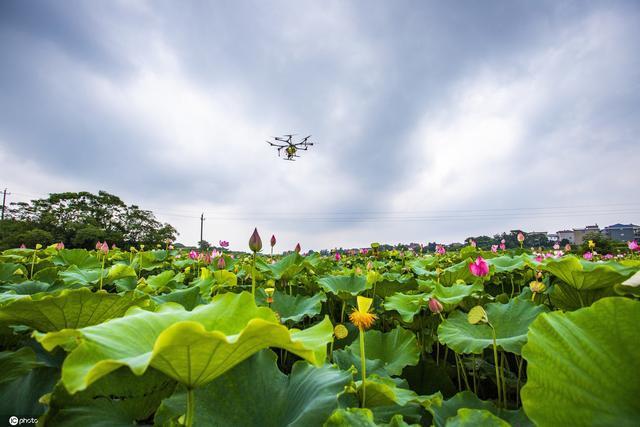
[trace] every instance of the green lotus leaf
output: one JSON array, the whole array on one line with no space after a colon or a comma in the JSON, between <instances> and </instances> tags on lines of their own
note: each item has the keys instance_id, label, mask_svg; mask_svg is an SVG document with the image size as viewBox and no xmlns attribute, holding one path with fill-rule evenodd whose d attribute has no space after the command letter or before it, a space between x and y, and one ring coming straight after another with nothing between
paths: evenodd
<instances>
[{"instance_id":1,"label":"green lotus leaf","mask_svg":"<svg viewBox=\"0 0 640 427\"><path fill-rule=\"evenodd\" d=\"M198 306L193 311L186 311L182 306L172 303L163 304L156 313L132 307L125 317L110 320L101 324L80 329L56 332L37 337L45 349L50 350L60 345L68 348L73 342L77 345L66 358L62 370L62 381L70 394L82 390L98 379L121 366L128 366L137 375L142 375L150 365L190 388L200 387L221 375L259 350L268 347L278 347L283 348L315 364L323 363L326 353L326 344L332 340L332 326L327 316L321 323L302 331L289 330L279 323L274 313L270 309L256 306L252 295L245 292L239 294L228 293L215 296L210 304Z\"/></svg>"},{"instance_id":2,"label":"green lotus leaf","mask_svg":"<svg viewBox=\"0 0 640 427\"><path fill-rule=\"evenodd\" d=\"M69 328L78 328L98 324L112 318L124 315L131 306L143 306L148 304L148 297L136 292L129 292L122 295L108 293L104 291L93 292L86 288L72 290L64 290L56 294L39 294L22 298L0 308L0 323L16 325L26 325L38 331L45 332L57 331Z\"/></svg>"},{"instance_id":3,"label":"green lotus leaf","mask_svg":"<svg viewBox=\"0 0 640 427\"><path fill-rule=\"evenodd\" d=\"M375 427L379 426L374 422L374 417L372 411L366 408L347 408L345 409L338 409L329 417L323 425L323 427Z\"/></svg>"},{"instance_id":4,"label":"green lotus leaf","mask_svg":"<svg viewBox=\"0 0 640 427\"><path fill-rule=\"evenodd\" d=\"M64 249L57 252L51 259L53 263L58 266L75 266L81 269L89 269L100 268L101 262L91 253L84 249Z\"/></svg>"},{"instance_id":5,"label":"green lotus leaf","mask_svg":"<svg viewBox=\"0 0 640 427\"><path fill-rule=\"evenodd\" d=\"M326 295L320 292L312 296L299 295L289 295L283 292L275 291L273 297L273 302L271 305L272 310L278 313L282 322L290 321L296 323L307 317L312 318L321 313L322 307L322 303L326 301ZM266 295L263 290L259 295L258 300L261 305L266 305Z\"/></svg>"},{"instance_id":6,"label":"green lotus leaf","mask_svg":"<svg viewBox=\"0 0 640 427\"><path fill-rule=\"evenodd\" d=\"M438 276L437 271L429 271L425 276L435 279L438 278L441 284L447 286L454 284L457 280L461 280L464 282L471 282L476 278L471 273L469 269L469 264L473 261L469 258L467 259L443 269Z\"/></svg>"},{"instance_id":7,"label":"green lotus leaf","mask_svg":"<svg viewBox=\"0 0 640 427\"><path fill-rule=\"evenodd\" d=\"M3 398L0 401L0 413L7 416L16 414L31 417L38 417L45 412L45 405L39 402L40 398L50 392L60 377L60 372L59 368L44 366L39 362L35 362L37 366L22 375L10 381L0 383L0 394Z\"/></svg>"},{"instance_id":8,"label":"green lotus leaf","mask_svg":"<svg viewBox=\"0 0 640 427\"><path fill-rule=\"evenodd\" d=\"M332 361L341 369L347 371L352 369L354 380L361 380L361 360L359 355L354 355L351 349L346 349L334 350L332 354ZM367 375L377 375L383 377L390 376L390 373L385 368L385 362L379 359L372 360L367 358L365 361Z\"/></svg>"},{"instance_id":9,"label":"green lotus leaf","mask_svg":"<svg viewBox=\"0 0 640 427\"><path fill-rule=\"evenodd\" d=\"M103 284L108 284L112 283L117 280L133 277L133 278L137 277L135 270L130 266L123 264L115 264L109 268L105 278L103 280Z\"/></svg>"},{"instance_id":10,"label":"green lotus leaf","mask_svg":"<svg viewBox=\"0 0 640 427\"><path fill-rule=\"evenodd\" d=\"M429 256L424 258L415 260L409 263L409 265L412 270L416 275L421 276L430 275L437 266L438 264L438 257L433 256Z\"/></svg>"},{"instance_id":11,"label":"green lotus leaf","mask_svg":"<svg viewBox=\"0 0 640 427\"><path fill-rule=\"evenodd\" d=\"M429 298L437 298L444 306L445 310L449 311L453 309L467 297L477 292L482 292L484 288L481 283L475 283L472 285L467 285L463 283L455 283L450 286L444 286L438 283L435 283L435 287L433 291L425 297L427 302Z\"/></svg>"},{"instance_id":12,"label":"green lotus leaf","mask_svg":"<svg viewBox=\"0 0 640 427\"><path fill-rule=\"evenodd\" d=\"M214 280L214 282L217 286L228 287L232 287L237 285L237 277L234 273L224 270L218 270L213 272L212 276Z\"/></svg>"},{"instance_id":13,"label":"green lotus leaf","mask_svg":"<svg viewBox=\"0 0 640 427\"><path fill-rule=\"evenodd\" d=\"M461 427L465 426L474 427L478 426L489 427L510 427L511 424L491 413L490 411L482 409L476 409L462 408L458 410L457 415L448 419L446 423L446 427Z\"/></svg>"},{"instance_id":14,"label":"green lotus leaf","mask_svg":"<svg viewBox=\"0 0 640 427\"><path fill-rule=\"evenodd\" d=\"M51 267L38 270L34 275L33 279L37 281L45 282L50 284L54 284L58 281L58 277L59 271L58 267Z\"/></svg>"},{"instance_id":15,"label":"green lotus leaf","mask_svg":"<svg viewBox=\"0 0 640 427\"><path fill-rule=\"evenodd\" d=\"M269 263L265 258L259 258L256 262L256 268L263 272L269 272L275 280L290 280L304 268L304 264L305 258L295 251L279 260L273 264Z\"/></svg>"},{"instance_id":16,"label":"green lotus leaf","mask_svg":"<svg viewBox=\"0 0 640 427\"><path fill-rule=\"evenodd\" d=\"M344 390L345 386L351 382L351 375L327 364L317 368L301 360L295 363L290 374L286 376L278 369L274 352L267 349L259 352L195 392L196 407L195 426L262 426L266 427L295 426L320 426L338 406L338 397ZM186 406L186 393L182 390L164 401L155 418L156 425L167 425L169 420L175 419L182 415Z\"/></svg>"},{"instance_id":17,"label":"green lotus leaf","mask_svg":"<svg viewBox=\"0 0 640 427\"><path fill-rule=\"evenodd\" d=\"M387 273L382 274L382 280L373 285L368 287L375 287L375 294L380 297L383 298L390 296L398 292L408 292L417 290L418 286L417 281L410 275L403 275L396 273Z\"/></svg>"},{"instance_id":18,"label":"green lotus leaf","mask_svg":"<svg viewBox=\"0 0 640 427\"><path fill-rule=\"evenodd\" d=\"M639 298L640 294L640 271L639 271L619 285L614 285L615 292L621 295L633 295Z\"/></svg>"},{"instance_id":19,"label":"green lotus leaf","mask_svg":"<svg viewBox=\"0 0 640 427\"><path fill-rule=\"evenodd\" d=\"M458 393L450 399L444 401L432 400L430 406L424 405L433 416L433 423L435 427L445 427L451 419L459 415L459 411L464 408L472 410L482 410L487 411L512 425L525 427L533 425L522 410L506 410L496 408L492 402L480 400L475 394L469 391L464 391ZM476 424L480 426L485 424Z\"/></svg>"},{"instance_id":20,"label":"green lotus leaf","mask_svg":"<svg viewBox=\"0 0 640 427\"><path fill-rule=\"evenodd\" d=\"M411 323L413 320L415 315L419 313L423 307L427 304L425 300L426 293L416 294L409 294L398 293L386 298L384 304L385 310L390 311L394 310L398 312L404 322Z\"/></svg>"},{"instance_id":21,"label":"green lotus leaf","mask_svg":"<svg viewBox=\"0 0 640 427\"><path fill-rule=\"evenodd\" d=\"M350 296L355 296L370 288L371 286L367 284L366 278L360 275L350 274L352 275L338 276L326 276L318 279L318 283L325 292L329 292L339 296L342 298L347 298Z\"/></svg>"},{"instance_id":22,"label":"green lotus leaf","mask_svg":"<svg viewBox=\"0 0 640 427\"><path fill-rule=\"evenodd\" d=\"M151 296L152 300L157 304L163 304L169 302L173 302L182 305L185 309L190 310L201 304L205 303L201 296L200 291L198 287L193 287L189 288L176 290L166 294L154 296Z\"/></svg>"},{"instance_id":23,"label":"green lotus leaf","mask_svg":"<svg viewBox=\"0 0 640 427\"><path fill-rule=\"evenodd\" d=\"M48 283L37 281L23 281L25 282L15 283L0 286L0 290L4 291L13 292L19 295L33 295L38 293L45 292L52 286Z\"/></svg>"},{"instance_id":24,"label":"green lotus leaf","mask_svg":"<svg viewBox=\"0 0 640 427\"><path fill-rule=\"evenodd\" d=\"M73 265L65 271L59 272L59 276L67 286L92 286L98 283L100 279L101 272L101 268L84 269L86 268L81 269L74 265Z\"/></svg>"},{"instance_id":25,"label":"green lotus leaf","mask_svg":"<svg viewBox=\"0 0 640 427\"><path fill-rule=\"evenodd\" d=\"M398 327L390 332L384 333L378 330L370 330L365 332L365 355L367 360L382 360L384 363L384 369L392 375L400 375L404 367L410 365L417 365L419 358L420 352L415 335L411 332L401 327ZM360 358L360 352L359 341L357 338L351 345L347 347L354 355Z\"/></svg>"},{"instance_id":26,"label":"green lotus leaf","mask_svg":"<svg viewBox=\"0 0 640 427\"><path fill-rule=\"evenodd\" d=\"M10 351L6 351L0 352L0 384L10 382L29 373L33 369L44 365L36 361L36 355L32 348L28 347L24 347L14 352Z\"/></svg>"},{"instance_id":27,"label":"green lotus leaf","mask_svg":"<svg viewBox=\"0 0 640 427\"><path fill-rule=\"evenodd\" d=\"M522 347L527 339L528 327L538 315L546 311L546 306L535 305L529 301L517 299L511 299L508 304L494 303L488 304L485 308L489 321L495 329L497 346L504 351L520 354ZM491 327L485 324L470 324L467 318L467 314L460 311L455 311L438 326L438 336L441 343L446 345L459 354L466 353L473 353L480 354L486 348L493 346L493 337Z\"/></svg>"},{"instance_id":28,"label":"green lotus leaf","mask_svg":"<svg viewBox=\"0 0 640 427\"><path fill-rule=\"evenodd\" d=\"M5 282L13 282L22 275L24 274L22 265L11 263L0 263L0 283Z\"/></svg>"},{"instance_id":29,"label":"green lotus leaf","mask_svg":"<svg viewBox=\"0 0 640 427\"><path fill-rule=\"evenodd\" d=\"M419 396L411 390L399 387L391 378L386 378L375 375L367 376L366 383L366 404L368 408L382 407L394 405L404 406L410 403L418 403L420 400ZM358 381L358 393L362 394L362 381Z\"/></svg>"},{"instance_id":30,"label":"green lotus leaf","mask_svg":"<svg viewBox=\"0 0 640 427\"><path fill-rule=\"evenodd\" d=\"M559 258L551 258L539 264L538 268L549 272L574 288L580 290L591 290L609 287L622 282L630 277L637 271L637 267L624 266L614 261L600 262L592 262L580 259L572 255Z\"/></svg>"},{"instance_id":31,"label":"green lotus leaf","mask_svg":"<svg viewBox=\"0 0 640 427\"><path fill-rule=\"evenodd\" d=\"M507 255L503 255L497 257L486 259L486 261L490 266L494 266L495 271L498 273L507 272L511 272L515 270L521 270L528 267L529 256L524 255L513 257Z\"/></svg>"},{"instance_id":32,"label":"green lotus leaf","mask_svg":"<svg viewBox=\"0 0 640 427\"><path fill-rule=\"evenodd\" d=\"M524 408L530 418L538 425L564 425L581 426L602 425L629 426L636 425L640 417L640 406L637 401L640 394L640 354L637 349L638 339L637 327L640 323L640 302L620 297L612 297L599 300L590 307L567 313L555 312L542 315L530 326L527 345L523 349L523 356L528 362L527 374L528 380L521 393Z\"/></svg>"},{"instance_id":33,"label":"green lotus leaf","mask_svg":"<svg viewBox=\"0 0 640 427\"><path fill-rule=\"evenodd\" d=\"M149 369L140 377L134 375L129 369L122 367L97 381L84 391L70 395L60 383L56 386L50 397L49 408L42 421L44 425L55 427L60 426L74 427L79 425L111 427L121 427L130 426L147 419L155 412L162 400L172 394L176 386L176 382L155 369Z\"/></svg>"},{"instance_id":34,"label":"green lotus leaf","mask_svg":"<svg viewBox=\"0 0 640 427\"><path fill-rule=\"evenodd\" d=\"M175 272L171 270L165 270L159 274L150 276L146 278L140 279L141 286L150 288L156 291L166 289L171 289L176 287L174 286L169 286L175 276Z\"/></svg>"}]
</instances>

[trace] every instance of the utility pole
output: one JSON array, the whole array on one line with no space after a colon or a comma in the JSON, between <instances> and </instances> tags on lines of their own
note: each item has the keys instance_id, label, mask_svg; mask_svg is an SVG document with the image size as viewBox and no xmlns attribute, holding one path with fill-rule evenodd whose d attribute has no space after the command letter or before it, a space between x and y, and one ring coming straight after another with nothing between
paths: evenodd
<instances>
[{"instance_id":1,"label":"utility pole","mask_svg":"<svg viewBox=\"0 0 640 427\"><path fill-rule=\"evenodd\" d=\"M203 242L203 224L205 219L204 217L204 213L202 213L200 219L201 223L200 232L200 242Z\"/></svg>"},{"instance_id":2,"label":"utility pole","mask_svg":"<svg viewBox=\"0 0 640 427\"><path fill-rule=\"evenodd\" d=\"M7 188L5 188L3 192L2 210L1 211L0 220L4 220L5 207L6 199L7 194L11 194L9 193L7 193Z\"/></svg>"}]
</instances>

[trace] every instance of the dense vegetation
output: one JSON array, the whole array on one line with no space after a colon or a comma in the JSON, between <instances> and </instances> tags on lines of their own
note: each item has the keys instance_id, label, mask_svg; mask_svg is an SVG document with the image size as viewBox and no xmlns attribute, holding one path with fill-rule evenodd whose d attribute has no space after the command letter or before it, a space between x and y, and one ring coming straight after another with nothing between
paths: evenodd
<instances>
[{"instance_id":1,"label":"dense vegetation","mask_svg":"<svg viewBox=\"0 0 640 427\"><path fill-rule=\"evenodd\" d=\"M0 223L0 249L6 249L23 245L33 247L37 244L48 245L61 242L67 247L92 249L97 241L106 241L119 247L127 248L131 246L164 244L167 239L174 240L178 232L170 224L163 224L156 220L152 212L140 209L136 204L128 206L117 196L101 191L97 195L87 192L51 194L48 198L33 200L29 202L12 203L5 213L5 220Z\"/></svg>"},{"instance_id":2,"label":"dense vegetation","mask_svg":"<svg viewBox=\"0 0 640 427\"><path fill-rule=\"evenodd\" d=\"M438 247L435 253L417 254L412 251L383 251L379 245L355 252L302 255L297 250L284 257L261 255L262 243L256 232L250 240L250 254L211 251L202 253L165 249L123 251L100 244L97 250L46 248L5 250L0 257L0 379L0 395L21 397L0 400L0 413L40 417L41 424L50 426L107 425L331 426L482 425L635 425L640 417L640 356L636 326L640 323L640 259L633 244L624 256L606 257L589 252L591 260L558 250L531 254L522 249L486 251L470 246L454 252Z\"/></svg>"}]
</instances>

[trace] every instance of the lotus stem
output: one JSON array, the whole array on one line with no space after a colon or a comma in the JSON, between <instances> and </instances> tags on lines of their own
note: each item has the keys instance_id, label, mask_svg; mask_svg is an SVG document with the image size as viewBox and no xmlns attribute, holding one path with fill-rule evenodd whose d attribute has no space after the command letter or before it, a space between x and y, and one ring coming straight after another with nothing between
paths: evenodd
<instances>
[{"instance_id":1,"label":"lotus stem","mask_svg":"<svg viewBox=\"0 0 640 427\"><path fill-rule=\"evenodd\" d=\"M521 375L523 364L523 358L517 358L517 356L516 355L518 366L518 375L517 379L516 398L516 407L520 406L519 405L520 393L520 387Z\"/></svg>"},{"instance_id":2,"label":"lotus stem","mask_svg":"<svg viewBox=\"0 0 640 427\"><path fill-rule=\"evenodd\" d=\"M192 427L194 419L195 413L195 400L194 391L192 388L188 388L187 393L187 410L185 418L185 427Z\"/></svg>"},{"instance_id":3,"label":"lotus stem","mask_svg":"<svg viewBox=\"0 0 640 427\"><path fill-rule=\"evenodd\" d=\"M343 300L342 304L341 317L340 323L344 323L344 317L346 305L346 300Z\"/></svg>"},{"instance_id":4,"label":"lotus stem","mask_svg":"<svg viewBox=\"0 0 640 427\"><path fill-rule=\"evenodd\" d=\"M505 410L507 407L507 400L508 396L507 395L508 391L506 387L505 370L509 370L508 364L505 353L503 351L501 354L501 374L502 382L501 380L503 398L504 406Z\"/></svg>"},{"instance_id":5,"label":"lotus stem","mask_svg":"<svg viewBox=\"0 0 640 427\"><path fill-rule=\"evenodd\" d=\"M103 284L103 276L105 263L106 255L106 253L103 257L102 262L100 278L99 290L102 290Z\"/></svg>"},{"instance_id":6,"label":"lotus stem","mask_svg":"<svg viewBox=\"0 0 640 427\"><path fill-rule=\"evenodd\" d=\"M37 247L34 251L32 259L31 267L30 272L30 279L33 279L33 273L36 257L37 251Z\"/></svg>"},{"instance_id":7,"label":"lotus stem","mask_svg":"<svg viewBox=\"0 0 640 427\"><path fill-rule=\"evenodd\" d=\"M469 384L467 375L463 364L461 358L458 354L454 352L454 353L456 360L456 364L457 368L459 363L462 374L467 390L471 391L471 388ZM459 383L459 388L461 388L460 385ZM459 378L459 382L460 384L460 380Z\"/></svg>"},{"instance_id":8,"label":"lotus stem","mask_svg":"<svg viewBox=\"0 0 640 427\"><path fill-rule=\"evenodd\" d=\"M488 323L492 331L493 345L494 361L496 378L496 382L498 394L498 401L501 406L502 399L501 380L499 367L499 363L497 349L497 341L495 329L490 323Z\"/></svg>"},{"instance_id":9,"label":"lotus stem","mask_svg":"<svg viewBox=\"0 0 640 427\"><path fill-rule=\"evenodd\" d=\"M364 331L360 326L359 329L360 351L361 364L362 384L362 396L361 407L365 409L366 397L366 367L365 348L365 344Z\"/></svg>"},{"instance_id":10,"label":"lotus stem","mask_svg":"<svg viewBox=\"0 0 640 427\"><path fill-rule=\"evenodd\" d=\"M255 277L256 273L255 270L256 256L256 252L253 252L252 265L252 295L254 298L255 301L255 290L256 284Z\"/></svg>"}]
</instances>

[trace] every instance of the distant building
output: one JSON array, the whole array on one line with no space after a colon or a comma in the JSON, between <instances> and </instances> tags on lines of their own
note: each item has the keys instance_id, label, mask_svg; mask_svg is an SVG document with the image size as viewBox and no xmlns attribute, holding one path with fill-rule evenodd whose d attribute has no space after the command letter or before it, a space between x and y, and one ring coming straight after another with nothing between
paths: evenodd
<instances>
[{"instance_id":1,"label":"distant building","mask_svg":"<svg viewBox=\"0 0 640 427\"><path fill-rule=\"evenodd\" d=\"M573 230L562 230L555 233L558 235L559 241L567 240L569 243L574 244L575 242L575 235Z\"/></svg>"},{"instance_id":2,"label":"distant building","mask_svg":"<svg viewBox=\"0 0 640 427\"><path fill-rule=\"evenodd\" d=\"M611 225L604 228L603 233L613 240L622 241L628 241L636 239L640 239L640 226L632 224L622 224L618 223L618 224Z\"/></svg>"},{"instance_id":3,"label":"distant building","mask_svg":"<svg viewBox=\"0 0 640 427\"><path fill-rule=\"evenodd\" d=\"M554 233L549 233L548 232L547 237L550 242L558 242L562 239L560 239L558 234Z\"/></svg>"},{"instance_id":4,"label":"distant building","mask_svg":"<svg viewBox=\"0 0 640 427\"><path fill-rule=\"evenodd\" d=\"M579 229L573 229L574 235L574 243L578 245L582 244L585 240L583 239L586 234L594 232L599 233L600 229L598 225L596 224L591 226L586 226L585 228Z\"/></svg>"}]
</instances>

